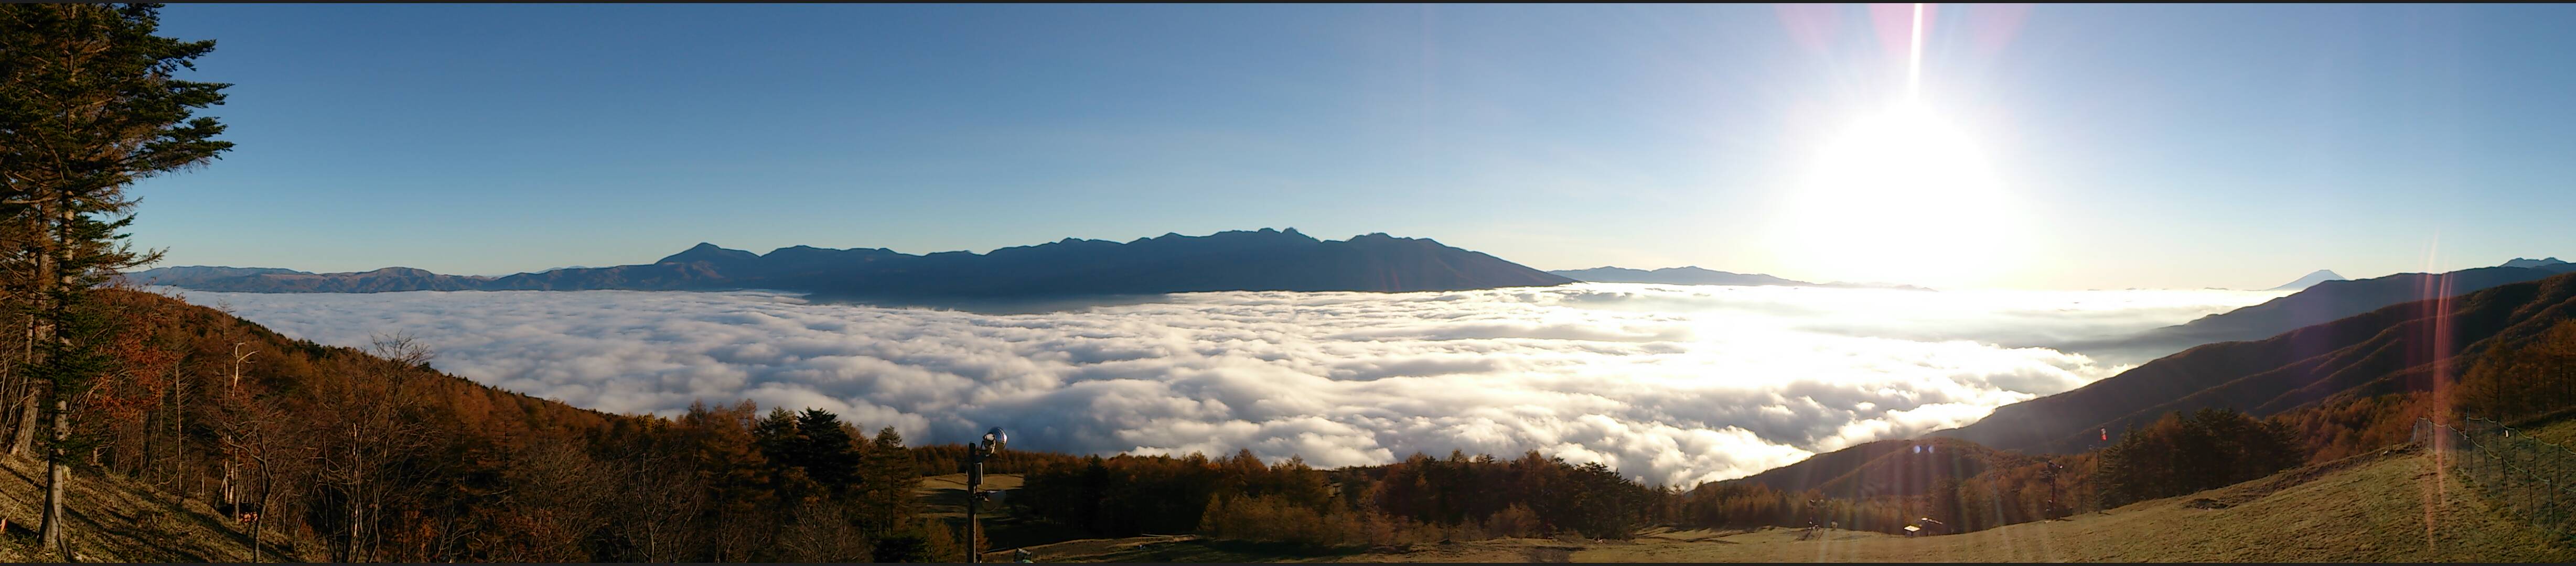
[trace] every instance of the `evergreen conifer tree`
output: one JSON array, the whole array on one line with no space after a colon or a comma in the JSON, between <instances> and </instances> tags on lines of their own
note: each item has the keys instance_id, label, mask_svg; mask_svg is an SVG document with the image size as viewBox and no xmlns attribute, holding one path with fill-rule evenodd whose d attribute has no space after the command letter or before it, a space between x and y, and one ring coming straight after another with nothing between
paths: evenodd
<instances>
[{"instance_id":1,"label":"evergreen conifer tree","mask_svg":"<svg viewBox=\"0 0 2576 566\"><path fill-rule=\"evenodd\" d=\"M134 181L211 161L233 144L213 139L225 129L215 118L194 116L195 111L223 102L226 84L181 80L175 76L215 46L213 40L185 41L157 36L157 4L11 4L0 7L0 217L34 236L0 252L30 276L15 282L32 312L30 333L39 345L29 370L45 384L34 400L44 419L47 486L39 537L46 549L62 549L63 499L69 472L65 454L78 447L71 435L72 397L108 363L98 348L115 326L99 314L88 292L110 274L157 259L157 254L133 249L119 232L131 224L134 201L123 192Z\"/></svg>"}]
</instances>

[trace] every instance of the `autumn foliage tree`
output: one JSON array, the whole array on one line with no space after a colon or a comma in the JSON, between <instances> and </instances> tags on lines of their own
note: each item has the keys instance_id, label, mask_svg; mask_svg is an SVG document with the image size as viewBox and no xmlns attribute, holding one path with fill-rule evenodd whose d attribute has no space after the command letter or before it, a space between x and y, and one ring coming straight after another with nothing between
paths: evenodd
<instances>
[{"instance_id":1,"label":"autumn foliage tree","mask_svg":"<svg viewBox=\"0 0 2576 566\"><path fill-rule=\"evenodd\" d=\"M2301 463L2306 453L2292 430L2278 422L2259 420L2231 409L2205 409L2188 414L2173 412L2150 426L2127 432L2113 445L2102 451L2099 474L2106 507L2144 500L2180 495L2255 479Z\"/></svg>"},{"instance_id":2,"label":"autumn foliage tree","mask_svg":"<svg viewBox=\"0 0 2576 566\"><path fill-rule=\"evenodd\" d=\"M1454 453L1444 459L1418 454L1396 463L1325 471L1312 468L1296 457L1268 464L1247 450L1226 458L1122 455L1049 465L1029 473L1012 507L1024 516L1107 536L1196 532L1216 539L1288 544L1313 550L1500 537L1574 536L1609 539L1632 538L1638 528L1667 516L1673 492L1645 486L1599 463L1575 464L1533 453L1511 460Z\"/></svg>"},{"instance_id":3,"label":"autumn foliage tree","mask_svg":"<svg viewBox=\"0 0 2576 566\"><path fill-rule=\"evenodd\" d=\"M182 80L175 76L213 48L213 41L185 41L157 36L157 5L13 4L0 8L0 212L23 238L5 253L26 277L13 285L30 315L33 354L27 362L31 379L44 385L35 401L46 424L47 493L40 539L49 548L60 547L67 455L81 444L74 437L73 397L109 367L102 348L117 330L95 307L90 290L116 271L153 260L155 254L137 251L122 242L134 202L123 190L136 180L211 161L233 144L215 139L225 128L213 118L195 116L194 111L223 102L225 84Z\"/></svg>"},{"instance_id":4,"label":"autumn foliage tree","mask_svg":"<svg viewBox=\"0 0 2576 566\"><path fill-rule=\"evenodd\" d=\"M2576 406L2576 321L2564 321L2551 327L2533 339L2508 346L2479 357L2459 380L2457 390L2452 394L2461 415L2481 417L2509 422L2556 415Z\"/></svg>"}]
</instances>

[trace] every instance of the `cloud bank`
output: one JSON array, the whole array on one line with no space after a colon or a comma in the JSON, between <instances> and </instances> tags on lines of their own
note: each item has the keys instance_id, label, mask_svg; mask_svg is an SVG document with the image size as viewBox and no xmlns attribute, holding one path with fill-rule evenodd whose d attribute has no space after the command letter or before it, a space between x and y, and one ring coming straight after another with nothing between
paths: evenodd
<instances>
[{"instance_id":1,"label":"cloud bank","mask_svg":"<svg viewBox=\"0 0 2576 566\"><path fill-rule=\"evenodd\" d=\"M362 345L375 333L408 332L438 350L437 367L481 382L602 411L677 414L694 401L754 400L764 406L824 407L866 427L893 426L917 442L962 442L992 425L1009 428L1018 447L1085 453L1228 453L1243 447L1272 460L1296 455L1323 467L1385 463L1416 452L1514 455L1530 449L1578 462L1597 461L1649 482L1682 485L1739 477L1849 445L1970 423L2001 405L2071 389L2118 372L2078 353L1995 345L2143 330L2260 302L2281 294L2237 291L1931 292L1833 288L1686 286L1593 283L1557 287L1396 294L1253 292L1179 294L1145 302L1023 315L814 303L795 295L758 292L416 292L363 294L183 293L193 304L218 305L287 335L333 345Z\"/></svg>"}]
</instances>

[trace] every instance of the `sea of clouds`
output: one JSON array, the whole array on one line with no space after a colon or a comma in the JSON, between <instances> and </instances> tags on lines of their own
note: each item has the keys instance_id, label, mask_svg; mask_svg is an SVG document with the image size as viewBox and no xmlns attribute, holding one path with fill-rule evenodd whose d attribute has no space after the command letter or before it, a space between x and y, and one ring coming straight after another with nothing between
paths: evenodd
<instances>
[{"instance_id":1,"label":"sea of clouds","mask_svg":"<svg viewBox=\"0 0 2576 566\"><path fill-rule=\"evenodd\" d=\"M197 304L217 306L295 338L360 347L376 334L408 333L437 349L436 367L483 383L605 411L672 415L699 400L827 409L869 428L891 425L916 442L962 442L990 426L1005 426L1017 447L1084 453L1229 453L1243 447L1272 460L1296 455L1322 467L1384 463L1418 452L1516 455L1528 449L1578 462L1599 461L1647 482L1681 485L1739 477L1849 445L1966 424L2000 406L2077 387L2124 370L2072 352L2000 347L2133 332L2258 303L2283 293L2228 291L1944 291L1591 283L1555 287L1419 293L1196 292L1051 312L1006 314L813 302L794 294L751 292L544 291L261 294L164 290Z\"/></svg>"}]
</instances>

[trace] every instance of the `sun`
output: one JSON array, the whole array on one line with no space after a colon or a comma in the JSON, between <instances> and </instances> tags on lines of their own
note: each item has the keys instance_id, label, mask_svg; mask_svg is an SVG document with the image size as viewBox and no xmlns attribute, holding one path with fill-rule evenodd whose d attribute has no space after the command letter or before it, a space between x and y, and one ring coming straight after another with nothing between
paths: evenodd
<instances>
[{"instance_id":1,"label":"sun","mask_svg":"<svg viewBox=\"0 0 2576 566\"><path fill-rule=\"evenodd\" d=\"M1986 284L2014 267L2024 240L2014 228L2020 216L1974 134L1926 102L1920 94L1920 8L1918 4L1915 51L1906 91L1889 105L1862 112L1829 132L1792 181L1786 207L1773 234L1782 265L1793 272L1848 281L1886 282L1936 286Z\"/></svg>"},{"instance_id":2,"label":"sun","mask_svg":"<svg viewBox=\"0 0 2576 566\"><path fill-rule=\"evenodd\" d=\"M2013 243L2007 237L2013 216L2004 197L2004 189L1972 135L1920 104L1911 100L1853 120L1817 150L1793 190L1789 242L1794 250L1788 259L1811 270L1847 279L1954 284L1980 279L2003 268Z\"/></svg>"}]
</instances>

